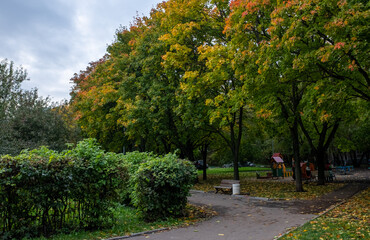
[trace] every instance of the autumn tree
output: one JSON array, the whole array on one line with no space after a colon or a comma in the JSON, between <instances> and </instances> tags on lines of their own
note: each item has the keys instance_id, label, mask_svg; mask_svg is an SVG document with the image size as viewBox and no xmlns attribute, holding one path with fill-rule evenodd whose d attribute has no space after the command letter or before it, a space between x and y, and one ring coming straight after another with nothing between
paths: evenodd
<instances>
[{"instance_id":1,"label":"autumn tree","mask_svg":"<svg viewBox=\"0 0 370 240\"><path fill-rule=\"evenodd\" d=\"M305 136L317 161L319 169L319 185L324 183L324 169L325 153L333 139L340 123L350 114L349 96L353 95L366 99L368 90L367 75L368 61L364 53L357 50L366 50L367 43L363 34L367 27L365 21L368 16L366 9L362 3L354 1L348 4L344 1L287 1L283 2L255 1L231 1L232 10L226 30L232 37L232 43L236 46L235 51L239 53L239 64L236 65L239 73L248 83L249 89L254 90L257 101L265 104L259 114L264 115L276 114L276 104L280 105L281 114L290 128L296 162L300 160L299 130ZM303 191L302 185L298 179L296 186L297 191ZM351 43L343 43L344 39ZM349 8L355 7L355 12Z\"/></svg>"},{"instance_id":2,"label":"autumn tree","mask_svg":"<svg viewBox=\"0 0 370 240\"><path fill-rule=\"evenodd\" d=\"M142 151L153 151L159 153L165 153L179 149L181 157L185 157L194 161L193 152L199 146L202 133L183 116L183 111L178 108L179 103L176 97L178 95L180 75L173 72L166 72L162 64L164 55L168 49L168 45L158 39L166 32L166 28L162 27L162 14L167 10L167 4L163 3L153 10L150 17L136 18L129 29L120 29L116 35L116 41L108 47L108 53L103 61L92 66L73 79L76 85L73 100L77 115L84 131L91 137L96 137L105 147L126 137L138 149ZM113 133L108 138L103 137L108 133Z\"/></svg>"},{"instance_id":3,"label":"autumn tree","mask_svg":"<svg viewBox=\"0 0 370 240\"><path fill-rule=\"evenodd\" d=\"M126 60L122 58L121 61L129 61L129 67L122 71L125 73L121 83L119 105L122 110L120 122L127 127L127 133L131 139L139 140L141 145L145 145L147 149L161 153L174 151L179 148L181 157L185 157L194 161L193 153L196 147L196 143L198 134L195 127L185 122L177 108L179 104L176 98L179 87L179 77L175 74L172 75L164 70L162 64L163 60L162 57L168 49L168 45L159 40L160 36L164 34L165 30L161 25L161 15L166 7L165 2L152 11L151 18L137 19L135 25L131 26L131 31L141 31L131 43L132 52ZM122 43L117 42L118 45Z\"/></svg>"},{"instance_id":4,"label":"autumn tree","mask_svg":"<svg viewBox=\"0 0 370 240\"><path fill-rule=\"evenodd\" d=\"M273 26L269 29L272 36L271 47L272 45L290 55L285 55L284 61L291 65L292 71L300 82L306 86L302 90L302 96L305 102L297 118L301 129L310 145L317 162L319 173L319 184L324 184L325 180L324 173L324 166L326 159L326 152L333 139L341 121L346 121L351 113L351 106L350 95L368 100L369 90L368 72L369 62L366 56L367 47L367 40L364 33L368 28L367 22L368 16L368 11L361 1L352 1L348 3L344 1L331 1L290 1L280 4L272 14L272 20ZM275 64L277 59L272 58Z\"/></svg>"},{"instance_id":5,"label":"autumn tree","mask_svg":"<svg viewBox=\"0 0 370 240\"><path fill-rule=\"evenodd\" d=\"M240 95L241 83L235 76L230 64L232 56L227 45L228 40L223 32L226 18L229 12L227 2L223 1L167 1L168 6L172 8L164 18L163 25L169 29L168 33L162 36L161 40L168 44L170 48L163 57L166 72L180 75L180 90L178 97L182 102L181 107L192 104L193 108L187 108L185 112L195 112L193 122L201 123L202 128L219 135L225 142L233 154L234 172L234 178L239 179L238 165L243 128L242 124L246 105L245 97Z\"/></svg>"},{"instance_id":6,"label":"autumn tree","mask_svg":"<svg viewBox=\"0 0 370 240\"><path fill-rule=\"evenodd\" d=\"M290 80L289 66L282 65L281 57L281 53L274 51L270 45L271 39L271 15L277 5L266 1L247 1L234 1L230 2L231 12L224 31L231 37L230 45L234 53L235 58L232 64L237 76L244 84L242 94L250 96L253 101L257 115L263 118L282 116L289 128L293 149L295 164L299 166L300 160L299 127L298 123L299 107L299 103L302 97L297 82ZM296 191L303 191L300 168L296 168ZM269 66L275 63L275 67Z\"/></svg>"},{"instance_id":7,"label":"autumn tree","mask_svg":"<svg viewBox=\"0 0 370 240\"><path fill-rule=\"evenodd\" d=\"M74 84L71 94L71 107L73 110L75 118L81 127L83 134L87 137L97 138L99 142L106 150L120 152L124 144L124 131L123 127L117 124L118 114L115 110L117 103L120 79L115 72L112 73L112 61L105 56L97 62L91 62L87 68L74 76L71 80Z\"/></svg>"}]
</instances>

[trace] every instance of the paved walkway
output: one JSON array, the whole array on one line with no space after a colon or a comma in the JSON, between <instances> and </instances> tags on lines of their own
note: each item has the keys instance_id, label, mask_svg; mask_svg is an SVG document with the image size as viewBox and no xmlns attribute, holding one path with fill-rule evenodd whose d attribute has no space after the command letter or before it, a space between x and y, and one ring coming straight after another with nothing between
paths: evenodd
<instances>
[{"instance_id":1,"label":"paved walkway","mask_svg":"<svg viewBox=\"0 0 370 240\"><path fill-rule=\"evenodd\" d=\"M218 215L207 221L201 222L192 226L165 231L158 233L130 238L133 240L149 239L156 240L168 240L172 239L187 240L213 240L217 239L234 240L246 240L250 239L257 240L265 240L272 239L276 236L283 233L289 229L300 225L317 216L313 214L305 214L293 213L297 212L291 202L272 202L265 199L258 199L245 196L233 196L218 194L192 191L192 195L189 199L190 203L200 205L207 205L219 213Z\"/></svg>"},{"instance_id":2,"label":"paved walkway","mask_svg":"<svg viewBox=\"0 0 370 240\"><path fill-rule=\"evenodd\" d=\"M293 227L298 227L318 215L312 214L323 211L329 207L350 197L360 191L365 189L370 186L370 171L366 170L352 173L349 177L345 176L339 177L342 182L348 182L348 184L338 190L314 200L276 201L271 201L261 198L254 198L246 196L234 196L196 191L192 191L189 198L189 202L196 205L206 205L218 212L217 216L192 226L165 231L129 238L131 240L142 240L146 239L159 240L216 240L220 239L225 240L269 240L284 233Z\"/></svg>"}]
</instances>

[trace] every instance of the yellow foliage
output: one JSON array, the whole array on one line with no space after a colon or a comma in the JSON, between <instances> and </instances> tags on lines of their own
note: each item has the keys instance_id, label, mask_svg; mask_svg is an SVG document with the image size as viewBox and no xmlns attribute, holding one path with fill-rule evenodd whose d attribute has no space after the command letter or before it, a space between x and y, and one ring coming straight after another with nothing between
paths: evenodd
<instances>
[{"instance_id":1,"label":"yellow foliage","mask_svg":"<svg viewBox=\"0 0 370 240\"><path fill-rule=\"evenodd\" d=\"M320 121L325 122L327 122L332 115L327 113L325 110L323 111L322 112L320 117Z\"/></svg>"},{"instance_id":2,"label":"yellow foliage","mask_svg":"<svg viewBox=\"0 0 370 240\"><path fill-rule=\"evenodd\" d=\"M213 104L213 100L211 99L206 99L205 105L206 103L207 106L211 106Z\"/></svg>"}]
</instances>

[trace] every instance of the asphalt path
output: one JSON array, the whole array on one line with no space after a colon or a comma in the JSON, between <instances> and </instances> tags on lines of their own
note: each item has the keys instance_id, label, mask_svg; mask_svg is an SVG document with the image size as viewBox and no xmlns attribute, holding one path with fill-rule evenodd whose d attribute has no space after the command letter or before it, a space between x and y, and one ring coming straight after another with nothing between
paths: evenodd
<instances>
[{"instance_id":1,"label":"asphalt path","mask_svg":"<svg viewBox=\"0 0 370 240\"><path fill-rule=\"evenodd\" d=\"M301 214L293 201L271 201L267 199L249 197L245 195L233 196L221 194L207 193L192 190L189 202L196 205L206 205L210 207L218 213L218 215L208 220L186 227L153 233L129 238L131 240L142 240L146 239L157 240L215 240L219 239L228 240L267 240L272 239L284 233L290 229L301 225L317 216L313 214Z\"/></svg>"}]
</instances>

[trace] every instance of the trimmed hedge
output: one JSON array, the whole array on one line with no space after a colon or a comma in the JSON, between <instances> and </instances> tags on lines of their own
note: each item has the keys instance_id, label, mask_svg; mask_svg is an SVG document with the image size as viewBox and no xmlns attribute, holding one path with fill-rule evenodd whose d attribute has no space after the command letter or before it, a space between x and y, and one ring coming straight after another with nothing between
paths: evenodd
<instances>
[{"instance_id":1,"label":"trimmed hedge","mask_svg":"<svg viewBox=\"0 0 370 240\"><path fill-rule=\"evenodd\" d=\"M17 157L4 156L0 157L0 238L7 239L28 237L34 237L42 235L47 236L61 231L66 232L81 229L95 229L108 226L112 223L112 208L117 200L117 191L127 179L127 171L120 164L115 154L104 153L92 138L79 143L74 149L60 154L43 147L37 150L23 153Z\"/></svg>"}]
</instances>

